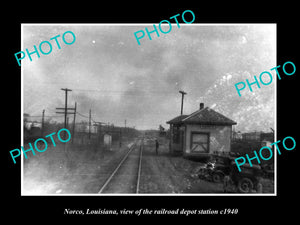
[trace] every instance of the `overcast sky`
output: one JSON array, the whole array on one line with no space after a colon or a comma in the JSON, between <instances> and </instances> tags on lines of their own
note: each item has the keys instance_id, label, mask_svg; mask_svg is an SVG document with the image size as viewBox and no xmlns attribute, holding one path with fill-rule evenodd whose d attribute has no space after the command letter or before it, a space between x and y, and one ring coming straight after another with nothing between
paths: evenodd
<instances>
[{"instance_id":1,"label":"overcast sky","mask_svg":"<svg viewBox=\"0 0 300 225\"><path fill-rule=\"evenodd\" d=\"M208 25L182 24L180 28L173 24L171 32L167 34L160 33L160 38L154 32L150 41L147 36L140 40L141 45L137 44L133 33L146 27L151 31L153 24L133 25L23 25L23 50L33 51L33 45L39 46L42 41L49 41L50 38L71 30L76 36L75 44L67 45L58 37L62 49L58 50L54 40L51 41L53 49L49 55L41 55L40 59L34 54L32 62L27 59L22 60L24 95L24 113L28 113L32 116L40 116L44 108L46 116L55 115L55 107L64 107L64 93L60 88L68 88L74 91L69 92L68 107L74 106L77 101L79 114L87 115L91 108L93 120L112 123L118 126L123 126L126 118L128 126L135 126L140 129L158 128L159 124L168 127L165 122L180 114L181 95L177 91L182 90L188 93L185 97L184 106L184 114L189 114L197 110L201 102L237 122L236 129L243 131L262 130L269 131L270 127L274 128L274 113L275 107L274 94L275 82L260 89L253 87L253 94L249 89L242 91L242 97L238 96L234 84L246 79L253 80L253 75L259 76L262 71L267 71L276 66L276 28L275 24L237 25ZM88 120L79 115L77 121ZM61 121L63 117L51 119ZM33 117L38 121L40 117Z\"/></svg>"}]
</instances>

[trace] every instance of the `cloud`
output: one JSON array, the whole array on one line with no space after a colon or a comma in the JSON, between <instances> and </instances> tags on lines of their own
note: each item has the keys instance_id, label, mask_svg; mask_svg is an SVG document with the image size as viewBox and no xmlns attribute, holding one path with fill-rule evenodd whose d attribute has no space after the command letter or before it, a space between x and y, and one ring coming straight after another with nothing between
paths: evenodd
<instances>
[{"instance_id":1,"label":"cloud","mask_svg":"<svg viewBox=\"0 0 300 225\"><path fill-rule=\"evenodd\" d=\"M216 108L229 115L233 113L229 107L236 99L234 92L233 82L237 82L275 66L276 51L274 25L208 26L184 25L177 29L175 25L170 33L153 36L152 41L145 36L141 45L137 44L133 34L138 30L144 29L145 25L106 25L26 25L23 30L23 47L29 48L58 34L62 34L70 29L76 36L76 42L71 45L62 45L60 50L53 48L53 52L47 56L43 55L38 59L24 61L22 65L24 72L24 111L31 114L39 113L43 108L50 111L64 103L64 95L60 89L67 87L73 90L68 101L72 105L76 101L82 113L87 113L90 107L94 114L95 120L123 125L126 118L134 125L157 129L158 124L163 124L180 113L180 96L178 91L182 89L188 93L185 99L184 111L189 114L198 109L200 99L207 104L216 104ZM241 118L246 111L233 112ZM266 120L266 111L259 116ZM249 100L246 104L250 105L256 103ZM254 92L262 99L260 92Z\"/></svg>"}]
</instances>

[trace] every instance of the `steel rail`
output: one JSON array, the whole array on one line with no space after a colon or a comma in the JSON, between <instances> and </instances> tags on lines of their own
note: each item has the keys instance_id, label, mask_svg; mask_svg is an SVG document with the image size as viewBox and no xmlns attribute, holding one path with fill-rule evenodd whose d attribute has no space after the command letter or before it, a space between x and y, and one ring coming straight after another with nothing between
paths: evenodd
<instances>
[{"instance_id":1,"label":"steel rail","mask_svg":"<svg viewBox=\"0 0 300 225\"><path fill-rule=\"evenodd\" d=\"M111 174L109 177L98 192L98 194L104 193L103 192L108 185L119 169L128 157L129 155L133 150L136 146L136 143L134 143L130 148L129 150L123 158L115 169ZM141 159L139 159L138 177L137 183L136 192L137 194L139 187L138 187L139 185L140 170L141 166ZM140 158L141 156L141 151L140 153Z\"/></svg>"},{"instance_id":2,"label":"steel rail","mask_svg":"<svg viewBox=\"0 0 300 225\"><path fill-rule=\"evenodd\" d=\"M141 171L142 157L142 153L144 145L143 144L143 139L142 142L140 146L140 152L139 161L138 172L137 179L136 192L138 195L139 191L140 179Z\"/></svg>"},{"instance_id":3,"label":"steel rail","mask_svg":"<svg viewBox=\"0 0 300 225\"><path fill-rule=\"evenodd\" d=\"M128 156L134 148L135 146L135 144L133 144L129 150L118 165L107 180L106 181L99 191L98 194L102 193L103 191L109 183L118 170L126 159L127 159Z\"/></svg>"}]
</instances>

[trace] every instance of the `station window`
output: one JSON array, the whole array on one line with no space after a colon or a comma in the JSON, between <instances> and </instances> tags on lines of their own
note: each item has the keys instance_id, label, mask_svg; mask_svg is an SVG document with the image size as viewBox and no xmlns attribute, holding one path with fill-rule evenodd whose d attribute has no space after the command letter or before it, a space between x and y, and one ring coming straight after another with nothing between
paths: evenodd
<instances>
[{"instance_id":1,"label":"station window","mask_svg":"<svg viewBox=\"0 0 300 225\"><path fill-rule=\"evenodd\" d=\"M197 152L204 152L208 153L209 151L209 133L196 132L192 132L191 135L191 151L196 153Z\"/></svg>"}]
</instances>

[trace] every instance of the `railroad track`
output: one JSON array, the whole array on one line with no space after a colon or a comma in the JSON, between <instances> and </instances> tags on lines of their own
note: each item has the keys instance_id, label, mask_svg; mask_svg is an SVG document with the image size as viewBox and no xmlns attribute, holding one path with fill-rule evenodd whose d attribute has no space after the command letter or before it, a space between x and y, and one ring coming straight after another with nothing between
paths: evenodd
<instances>
[{"instance_id":1,"label":"railroad track","mask_svg":"<svg viewBox=\"0 0 300 225\"><path fill-rule=\"evenodd\" d=\"M100 194L109 193L139 193L139 189L140 181L142 157L143 145L143 140L139 140L131 146L128 151L107 179L103 185L100 189L98 193ZM140 144L137 143L140 142Z\"/></svg>"}]
</instances>

